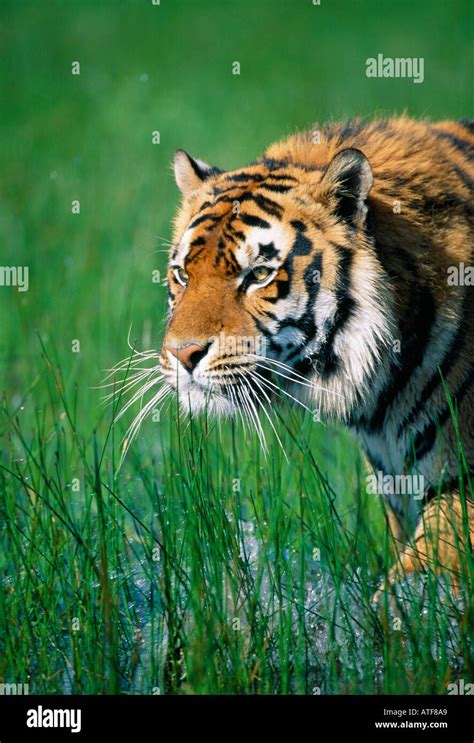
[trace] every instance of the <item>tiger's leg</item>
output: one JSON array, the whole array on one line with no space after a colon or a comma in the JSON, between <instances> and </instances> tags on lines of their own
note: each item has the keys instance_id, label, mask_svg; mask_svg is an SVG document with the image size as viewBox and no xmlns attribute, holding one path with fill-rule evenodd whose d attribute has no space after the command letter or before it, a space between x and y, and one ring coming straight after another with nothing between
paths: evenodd
<instances>
[{"instance_id":1,"label":"tiger's leg","mask_svg":"<svg viewBox=\"0 0 474 743\"><path fill-rule=\"evenodd\" d=\"M391 497L386 500L385 505L385 516L387 524L389 540L389 550L391 562L395 563L400 560L400 556L406 551L410 535L410 524L412 520L406 506L400 498ZM377 604L388 584L384 580L379 586L371 600Z\"/></svg>"},{"instance_id":2,"label":"tiger's leg","mask_svg":"<svg viewBox=\"0 0 474 743\"><path fill-rule=\"evenodd\" d=\"M374 601L378 601L386 588L397 583L408 573L417 572L428 568L438 572L446 572L450 575L454 590L458 589L462 564L471 550L474 539L474 503L467 498L465 502L465 518L463 512L463 505L458 494L454 493L435 498L426 505L417 526L412 542L403 549L386 577L374 595Z\"/></svg>"}]
</instances>

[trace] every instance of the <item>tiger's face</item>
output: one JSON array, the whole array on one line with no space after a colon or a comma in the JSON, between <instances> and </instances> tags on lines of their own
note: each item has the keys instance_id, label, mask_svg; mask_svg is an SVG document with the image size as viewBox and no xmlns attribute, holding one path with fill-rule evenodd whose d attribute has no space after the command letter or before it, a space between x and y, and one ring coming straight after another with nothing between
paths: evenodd
<instances>
[{"instance_id":1,"label":"tiger's face","mask_svg":"<svg viewBox=\"0 0 474 743\"><path fill-rule=\"evenodd\" d=\"M176 389L183 409L229 415L241 411L252 419L259 405L271 404L274 397L283 394L291 398L307 399L325 415L348 416L367 388L389 334L390 321L385 312L379 262L366 227L367 197L372 184L372 172L366 157L356 149L342 150L324 170L310 170L291 164L265 160L240 170L224 173L178 150L174 162L175 178L184 198L176 219L168 275L169 297L169 319L161 355L162 372L167 382Z\"/></svg>"}]
</instances>

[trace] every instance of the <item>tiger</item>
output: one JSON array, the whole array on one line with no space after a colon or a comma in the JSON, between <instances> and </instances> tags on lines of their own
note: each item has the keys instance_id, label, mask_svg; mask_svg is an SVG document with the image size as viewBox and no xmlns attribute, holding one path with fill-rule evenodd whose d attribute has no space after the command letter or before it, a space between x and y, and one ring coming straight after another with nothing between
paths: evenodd
<instances>
[{"instance_id":1,"label":"tiger","mask_svg":"<svg viewBox=\"0 0 474 743\"><path fill-rule=\"evenodd\" d=\"M472 197L474 122L445 120L435 123L406 116L328 123L285 138L271 145L260 159L236 170L222 170L177 149L172 167L182 200L175 217L167 277L170 307L160 357L161 373L186 412L228 417L244 414L257 423L259 410L273 404L282 389L293 400L313 407L324 420L341 422L356 434L372 471L381 474L384 482L395 483L398 476L417 476L424 485L417 496L398 492L394 484L383 491L384 510L394 560L375 596L410 573L432 570L449 574L455 591L463 560L471 555L474 536L474 506L468 486L474 467L474 374L473 222ZM261 339L261 345L228 348L221 338Z\"/></svg>"}]
</instances>

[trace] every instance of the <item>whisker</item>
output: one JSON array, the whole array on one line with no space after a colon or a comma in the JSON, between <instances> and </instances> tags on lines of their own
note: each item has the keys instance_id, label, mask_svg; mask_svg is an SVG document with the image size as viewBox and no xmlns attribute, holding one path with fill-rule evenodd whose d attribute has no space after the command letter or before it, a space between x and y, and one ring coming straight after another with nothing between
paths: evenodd
<instances>
[{"instance_id":1,"label":"whisker","mask_svg":"<svg viewBox=\"0 0 474 743\"><path fill-rule=\"evenodd\" d=\"M280 447L284 455L287 462L289 462L285 449L279 436L268 412L262 403L261 407L274 433ZM264 388L258 380L254 377L252 373L249 373L249 375L253 380L255 384L259 387L265 398L271 407L271 401L267 393Z\"/></svg>"},{"instance_id":2,"label":"whisker","mask_svg":"<svg viewBox=\"0 0 474 743\"><path fill-rule=\"evenodd\" d=\"M153 379L146 381L144 385L137 390L134 394L121 410L118 414L115 419L116 421L120 420L130 407L139 399L143 399L144 395L155 385L162 381L162 377L154 377Z\"/></svg>"},{"instance_id":3,"label":"whisker","mask_svg":"<svg viewBox=\"0 0 474 743\"><path fill-rule=\"evenodd\" d=\"M177 247L177 245L170 241L166 238L160 235L156 234L150 233L153 238L156 238L160 240L165 244L168 244L173 247Z\"/></svg>"},{"instance_id":4,"label":"whisker","mask_svg":"<svg viewBox=\"0 0 474 743\"><path fill-rule=\"evenodd\" d=\"M241 407L237 401L234 389L230 386L229 385L228 390L227 390L235 407L237 411L243 426L244 430L246 429L246 421L244 418L243 413Z\"/></svg>"},{"instance_id":5,"label":"whisker","mask_svg":"<svg viewBox=\"0 0 474 743\"><path fill-rule=\"evenodd\" d=\"M126 358L118 362L112 367L109 369L105 370L107 373L104 379L104 381L111 377L111 376L120 372L125 372L131 369L134 371L140 370L140 367L137 367L137 364L155 359L160 359L160 354L157 352L139 352L135 351L133 355Z\"/></svg>"},{"instance_id":6,"label":"whisker","mask_svg":"<svg viewBox=\"0 0 474 743\"><path fill-rule=\"evenodd\" d=\"M283 388L278 386L272 381L267 379L255 371L252 373L256 375L262 382L272 386L281 398L283 394L299 405L305 410L311 414L314 413L307 405Z\"/></svg>"},{"instance_id":7,"label":"whisker","mask_svg":"<svg viewBox=\"0 0 474 743\"><path fill-rule=\"evenodd\" d=\"M128 429L122 440L123 447L120 465L123 463L129 448L135 438L140 427L144 419L153 407L159 403L164 398L168 395L172 388L168 384L164 384L160 389L146 404L139 412Z\"/></svg>"},{"instance_id":8,"label":"whisker","mask_svg":"<svg viewBox=\"0 0 474 743\"><path fill-rule=\"evenodd\" d=\"M232 388L232 396L236 406L238 410L245 429L248 429L251 422L253 422L246 402L242 397L240 393L240 387L236 386Z\"/></svg>"},{"instance_id":9,"label":"whisker","mask_svg":"<svg viewBox=\"0 0 474 743\"><path fill-rule=\"evenodd\" d=\"M255 428L259 438L260 443L264 452L267 453L268 450L264 432L260 422L254 401L252 400L251 393L245 380L244 379L245 385L241 388L244 395L249 406L249 410L252 414L252 418L255 424Z\"/></svg>"},{"instance_id":10,"label":"whisker","mask_svg":"<svg viewBox=\"0 0 474 743\"><path fill-rule=\"evenodd\" d=\"M248 356L262 362L275 365L294 375L297 379L293 379L274 369L262 366L261 368L266 368L266 370L283 377L295 384L301 384L302 386L306 386L317 391L325 392L329 394L333 394L342 398L345 396L342 394L308 381L307 379L286 364L277 360L249 353Z\"/></svg>"},{"instance_id":11,"label":"whisker","mask_svg":"<svg viewBox=\"0 0 474 743\"><path fill-rule=\"evenodd\" d=\"M271 373L286 379L295 384L299 384L300 386L307 387L317 392L323 392L335 395L341 398L345 397L340 393L310 382L304 381L298 379L294 379L284 374L280 371L256 362L256 366L271 372Z\"/></svg>"},{"instance_id":12,"label":"whisker","mask_svg":"<svg viewBox=\"0 0 474 743\"><path fill-rule=\"evenodd\" d=\"M92 389L103 389L111 387L117 388L121 381L125 384L121 387L121 391L124 391L129 388L136 384L156 369L152 368L150 369L144 369L130 377L126 377L122 380L115 380L99 386ZM106 399L116 395L115 391L107 394L103 399Z\"/></svg>"},{"instance_id":13,"label":"whisker","mask_svg":"<svg viewBox=\"0 0 474 743\"><path fill-rule=\"evenodd\" d=\"M102 384L97 389L113 389L102 397L104 403L120 400L123 395L132 392L130 399L125 403L119 413L114 409L113 421L114 425L124 416L131 406L140 400L140 410L133 420L122 440L122 453L119 466L120 468L132 443L144 419L153 407L161 402L160 411L172 388L167 382L162 383L165 378L162 372L160 363L146 366L146 362L155 362L161 358L160 353L155 349L140 351L130 344L131 325L127 337L127 344L131 350L131 354L118 362L107 372ZM144 406L143 398L154 386L160 384L160 388ZM121 374L125 374L123 379L115 378ZM139 388L133 391L138 384Z\"/></svg>"}]
</instances>

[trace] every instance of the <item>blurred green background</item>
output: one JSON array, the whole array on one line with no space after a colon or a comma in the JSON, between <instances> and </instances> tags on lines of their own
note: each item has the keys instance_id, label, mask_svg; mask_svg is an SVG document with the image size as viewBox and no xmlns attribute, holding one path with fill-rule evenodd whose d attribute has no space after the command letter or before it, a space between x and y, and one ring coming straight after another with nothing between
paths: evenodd
<instances>
[{"instance_id":1,"label":"blurred green background","mask_svg":"<svg viewBox=\"0 0 474 743\"><path fill-rule=\"evenodd\" d=\"M0 388L16 400L34 378L39 348L36 330L57 354L69 383L96 384L103 369L127 354L126 337L131 324L132 337L156 347L162 332L166 289L152 281L152 271L165 267L164 239L170 239L170 223L178 198L170 167L173 151L179 147L222 167L234 168L254 159L275 139L323 120L407 112L415 116L463 118L472 113L472 4L467 0L447 0L383 2L376 0L321 0L319 7L310 0L163 0L156 7L151 0L50 1L46 3L1 1L0 232L0 265L29 265L31 287L27 293L0 286ZM387 56L417 56L425 59L425 82L366 78L364 61L380 52ZM72 339L80 339L81 353L71 353ZM72 61L80 61L80 76L71 75ZM71 214L71 202L80 199L80 214ZM240 61L241 75L232 75L232 62ZM152 131L160 131L160 144L152 144Z\"/></svg>"}]
</instances>

